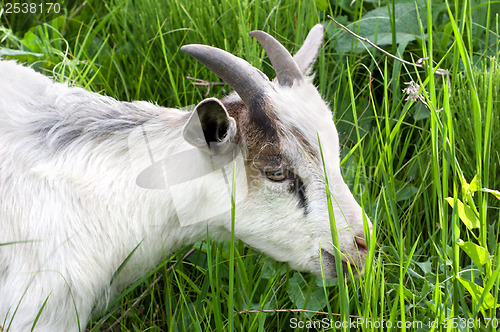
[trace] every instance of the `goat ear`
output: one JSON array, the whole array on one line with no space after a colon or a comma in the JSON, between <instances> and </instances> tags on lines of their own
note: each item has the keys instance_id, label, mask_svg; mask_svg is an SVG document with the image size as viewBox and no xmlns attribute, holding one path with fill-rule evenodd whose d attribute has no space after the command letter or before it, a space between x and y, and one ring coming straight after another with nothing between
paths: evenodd
<instances>
[{"instance_id":1,"label":"goat ear","mask_svg":"<svg viewBox=\"0 0 500 332\"><path fill-rule=\"evenodd\" d=\"M308 75L318 56L322 45L324 33L324 27L320 24L316 24L310 31L305 40L303 46L299 50L293 57L303 75Z\"/></svg>"},{"instance_id":2,"label":"goat ear","mask_svg":"<svg viewBox=\"0 0 500 332\"><path fill-rule=\"evenodd\" d=\"M199 103L194 110L188 120L183 129L183 136L186 141L197 148L204 149L209 149L215 153L222 153L236 135L237 131L236 123L234 118L230 117L224 105L217 98L207 98Z\"/></svg>"}]
</instances>

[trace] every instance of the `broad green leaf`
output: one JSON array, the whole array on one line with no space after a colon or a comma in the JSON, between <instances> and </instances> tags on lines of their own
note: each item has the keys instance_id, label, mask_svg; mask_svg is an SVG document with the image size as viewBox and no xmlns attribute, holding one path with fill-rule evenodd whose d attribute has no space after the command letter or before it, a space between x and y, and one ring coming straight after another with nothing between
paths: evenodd
<instances>
[{"instance_id":1,"label":"broad green leaf","mask_svg":"<svg viewBox=\"0 0 500 332\"><path fill-rule=\"evenodd\" d=\"M389 11L394 19L394 23L395 37L399 55L401 55L409 43L421 37L420 27L419 29L420 21L425 30L426 26L427 15L417 15L417 6L420 13L426 13L426 1L420 0L401 0L393 5L388 6L380 6L370 11L359 20L347 26L352 31L364 38L366 38L378 46L392 45L392 32L391 19L389 16ZM342 32L340 37L336 40L338 44L335 47L336 51L345 52L349 52L356 41L355 38L346 32ZM432 5L432 20L435 21L442 12L446 10L445 4L438 2ZM357 52L365 51L365 47L372 48L367 43L364 47L358 45ZM327 32L336 38L338 30ZM366 0L363 2L372 2L380 4L380 0Z\"/></svg>"},{"instance_id":2,"label":"broad green leaf","mask_svg":"<svg viewBox=\"0 0 500 332\"><path fill-rule=\"evenodd\" d=\"M430 115L430 113L428 109L421 103L414 103L413 108L413 118L417 121L427 119Z\"/></svg>"},{"instance_id":3,"label":"broad green leaf","mask_svg":"<svg viewBox=\"0 0 500 332\"><path fill-rule=\"evenodd\" d=\"M287 292L290 299L293 303L296 308L318 311L322 309L326 306L327 302L324 291L321 287L311 288L305 281L303 277L300 273L295 273L293 277L289 281Z\"/></svg>"},{"instance_id":4,"label":"broad green leaf","mask_svg":"<svg viewBox=\"0 0 500 332\"><path fill-rule=\"evenodd\" d=\"M264 260L264 263L262 267L262 271L261 274L262 278L269 279L273 277L279 277L286 273L286 266L283 264L278 263L267 256Z\"/></svg>"},{"instance_id":5,"label":"broad green leaf","mask_svg":"<svg viewBox=\"0 0 500 332\"><path fill-rule=\"evenodd\" d=\"M411 185L407 185L401 189L396 193L396 201L403 201L408 199L415 195L418 191L418 187L417 189L416 187Z\"/></svg>"},{"instance_id":6,"label":"broad green leaf","mask_svg":"<svg viewBox=\"0 0 500 332\"><path fill-rule=\"evenodd\" d=\"M315 0L317 9L321 11L328 9L328 1L326 0Z\"/></svg>"},{"instance_id":7,"label":"broad green leaf","mask_svg":"<svg viewBox=\"0 0 500 332\"><path fill-rule=\"evenodd\" d=\"M426 275L432 272L432 264L431 259L426 260L428 261L422 262L415 262L416 265L420 267L420 268L424 273Z\"/></svg>"},{"instance_id":8,"label":"broad green leaf","mask_svg":"<svg viewBox=\"0 0 500 332\"><path fill-rule=\"evenodd\" d=\"M40 37L39 37L29 30L28 32L26 32L22 40L21 41L24 46L25 47L34 52L41 51L42 51L44 46L43 42Z\"/></svg>"},{"instance_id":9,"label":"broad green leaf","mask_svg":"<svg viewBox=\"0 0 500 332\"><path fill-rule=\"evenodd\" d=\"M472 191L476 191L478 190L480 186L480 182L477 176L478 175L475 175L471 182L469 186L469 190Z\"/></svg>"},{"instance_id":10,"label":"broad green leaf","mask_svg":"<svg viewBox=\"0 0 500 332\"><path fill-rule=\"evenodd\" d=\"M458 198L457 200L457 204L459 217L464 224L465 224L468 229L479 228L480 226L480 222L478 218L475 214L473 210L467 205L462 203ZM454 199L450 197L444 199L450 204L451 207L455 206L454 205Z\"/></svg>"},{"instance_id":11,"label":"broad green leaf","mask_svg":"<svg viewBox=\"0 0 500 332\"><path fill-rule=\"evenodd\" d=\"M490 256L488 250L471 242L461 242L456 244L462 248L462 249L473 261L478 267L480 267L487 263L490 259Z\"/></svg>"},{"instance_id":12,"label":"broad green leaf","mask_svg":"<svg viewBox=\"0 0 500 332\"><path fill-rule=\"evenodd\" d=\"M481 189L481 191L489 193L493 195L498 199L500 200L500 193L499 191L485 188Z\"/></svg>"},{"instance_id":13,"label":"broad green leaf","mask_svg":"<svg viewBox=\"0 0 500 332\"><path fill-rule=\"evenodd\" d=\"M387 6L381 6L369 12L361 18L358 22L353 25L347 26L350 30L355 32L359 35L369 40L378 46L392 45L392 37L391 22ZM408 43L416 40L416 36L420 36L418 19L414 2L399 3L395 4L395 9L394 18L395 16L396 43L403 46L398 52L402 52ZM346 52L350 51L354 41L354 37L344 32L342 36L338 41L338 50L342 52ZM362 51L366 48L359 46L358 52Z\"/></svg>"},{"instance_id":14,"label":"broad green leaf","mask_svg":"<svg viewBox=\"0 0 500 332\"><path fill-rule=\"evenodd\" d=\"M462 189L464 194L466 194L470 192L472 194L480 188L479 184L479 180L477 177L477 175L476 174L470 183L469 183L464 179L463 178L462 185Z\"/></svg>"},{"instance_id":15,"label":"broad green leaf","mask_svg":"<svg viewBox=\"0 0 500 332\"><path fill-rule=\"evenodd\" d=\"M479 301L483 295L484 289L473 282L462 278L458 277L458 281L463 285L472 296L474 301L479 305ZM500 306L495 303L495 298L488 291L484 296L483 301L480 305L481 310L486 310Z\"/></svg>"}]
</instances>

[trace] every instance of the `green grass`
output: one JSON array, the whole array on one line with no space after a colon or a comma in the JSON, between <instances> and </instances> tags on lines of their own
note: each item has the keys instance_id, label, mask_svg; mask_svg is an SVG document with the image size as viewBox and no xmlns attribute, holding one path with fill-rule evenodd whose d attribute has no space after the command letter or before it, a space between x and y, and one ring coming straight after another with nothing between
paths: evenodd
<instances>
[{"instance_id":1,"label":"green grass","mask_svg":"<svg viewBox=\"0 0 500 332\"><path fill-rule=\"evenodd\" d=\"M459 330L493 331L491 318L499 319L500 231L499 199L485 188L500 190L500 125L499 2L450 0L444 2L414 1L351 1L200 1L89 1L78 11L73 11L23 33L12 33L4 16L0 18L0 53L34 65L39 70L55 77L122 100L149 100L165 106L178 107L194 104L209 95L219 97L229 92L227 86L195 87L187 76L219 82L216 76L178 49L184 44L199 43L217 46L249 61L272 77L272 69L262 49L247 33L254 29L264 30L275 36L291 51L297 51L312 25L322 22L327 27L326 42L317 65L315 84L332 107L342 143L342 167L345 180L374 223L374 235L369 244L371 258L361 279L329 284L311 275L296 272L238 241L219 243L207 240L173 254L154 270L124 291L109 308L94 317L89 327L92 332L113 326L122 330L217 331L232 329L239 331L291 330L290 319L307 320L331 319L337 322L361 318L384 324L385 328L361 328L368 331L400 330L396 322L423 322L423 332L435 321L434 331ZM390 52L412 62L423 57L424 69L399 63L348 35L326 18L328 14ZM411 80L418 85L421 102L408 100L402 91ZM435 75L437 68L449 70L451 77ZM407 331L419 330L414 324Z\"/></svg>"}]
</instances>

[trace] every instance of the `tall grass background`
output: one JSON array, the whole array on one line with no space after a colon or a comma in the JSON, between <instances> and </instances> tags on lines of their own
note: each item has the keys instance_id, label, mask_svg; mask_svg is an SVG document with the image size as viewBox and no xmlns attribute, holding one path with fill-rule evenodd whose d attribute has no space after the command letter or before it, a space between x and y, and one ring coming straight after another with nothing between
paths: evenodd
<instances>
[{"instance_id":1,"label":"tall grass background","mask_svg":"<svg viewBox=\"0 0 500 332\"><path fill-rule=\"evenodd\" d=\"M319 0L279 1L195 0L135 1L119 0L101 1L89 0L56 18L25 31L15 31L4 11L0 11L0 56L28 63L39 71L63 81L123 100L149 100L164 106L179 107L194 104L208 96L222 97L231 90L226 86L194 85L190 77L218 83L219 79L193 59L178 50L181 45L198 43L216 46L245 59L272 77L274 73L262 48L246 33L255 29L265 30L280 40L289 51L297 51L310 28L318 22L326 27L325 42L315 69L315 84L330 106L341 138L343 176L357 199L375 224L364 277L331 284L309 274L296 272L236 240L220 243L208 239L167 256L164 262L128 288L103 311L95 313L88 330L181 331L269 331L294 330L308 330L305 322L316 322L315 330L326 329L324 318L346 332L353 327L342 322L364 322L355 329L366 331L444 331L491 331L500 326L499 301L500 249L500 192L500 140L499 1L402 1L394 0L337 1ZM416 65L402 64L350 35L327 18L327 14L390 53Z\"/></svg>"}]
</instances>

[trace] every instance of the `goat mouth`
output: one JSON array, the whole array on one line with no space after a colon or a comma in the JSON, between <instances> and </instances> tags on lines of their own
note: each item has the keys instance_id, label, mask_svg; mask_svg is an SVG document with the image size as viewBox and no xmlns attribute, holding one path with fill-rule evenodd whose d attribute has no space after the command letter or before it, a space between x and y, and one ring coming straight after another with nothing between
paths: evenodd
<instances>
[{"instance_id":1,"label":"goat mouth","mask_svg":"<svg viewBox=\"0 0 500 332\"><path fill-rule=\"evenodd\" d=\"M321 248L321 258L325 273L325 275L328 279L331 278L335 280L337 279L338 273L336 265L336 260L334 254L331 253ZM342 260L341 263L343 276L348 278L350 274L348 264L346 261ZM354 277L358 276L357 269L351 266L352 273ZM327 276L326 271L329 271Z\"/></svg>"}]
</instances>

